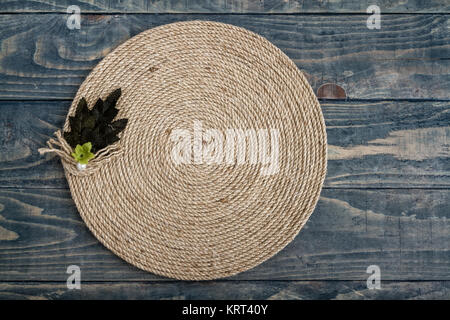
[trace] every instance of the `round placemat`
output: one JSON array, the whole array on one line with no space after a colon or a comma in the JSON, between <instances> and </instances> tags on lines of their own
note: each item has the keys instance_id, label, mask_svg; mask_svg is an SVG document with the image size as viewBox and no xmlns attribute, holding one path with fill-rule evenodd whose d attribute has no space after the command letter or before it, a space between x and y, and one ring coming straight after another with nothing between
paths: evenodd
<instances>
[{"instance_id":1,"label":"round placemat","mask_svg":"<svg viewBox=\"0 0 450 320\"><path fill-rule=\"evenodd\" d=\"M317 203L326 171L326 135L324 121L319 103L306 79L291 60L280 50L262 37L243 28L216 22L192 21L165 25L148 30L130 39L106 56L94 69L81 86L68 113L73 116L79 100L85 96L90 108L100 96L103 100L112 90L121 87L122 93L117 105L120 110L117 118L128 118L128 125L122 133L116 147L121 152L96 163L99 169L88 174L76 174L67 162L63 161L72 196L84 221L99 241L121 258L142 269L164 276L180 279L211 279L229 276L250 269L271 257L293 240L307 220ZM70 130L67 119L65 129Z\"/></svg>"}]
</instances>

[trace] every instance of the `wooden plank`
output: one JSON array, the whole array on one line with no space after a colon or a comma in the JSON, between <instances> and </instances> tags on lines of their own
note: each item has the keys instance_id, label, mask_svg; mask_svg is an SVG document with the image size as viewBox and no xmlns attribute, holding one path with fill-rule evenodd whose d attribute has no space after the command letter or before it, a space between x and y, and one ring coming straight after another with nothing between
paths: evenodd
<instances>
[{"instance_id":1,"label":"wooden plank","mask_svg":"<svg viewBox=\"0 0 450 320\"><path fill-rule=\"evenodd\" d=\"M368 276L366 272L368 265L379 265L382 280L450 280L450 190L397 189L393 190L324 189L322 193L318 206L304 228L291 244L278 254L256 268L232 277L231 280L354 280L365 281ZM84 281L102 281L148 280L163 281L167 279L137 269L114 255L97 241L81 220L68 191L43 189L28 190L12 189L0 189L0 281L65 281L67 277L66 270L69 265L79 265Z\"/></svg>"},{"instance_id":2,"label":"wooden plank","mask_svg":"<svg viewBox=\"0 0 450 320\"><path fill-rule=\"evenodd\" d=\"M237 300L241 299L250 300L343 300L384 299L414 299L427 300L450 299L450 283L446 281L394 282L390 281L382 282L381 290L368 290L365 281L236 281L209 281L205 282L132 282L81 283L81 290L68 290L65 283L0 283L0 299L45 300L77 300L126 299L133 300L137 299L166 300Z\"/></svg>"},{"instance_id":3,"label":"wooden plank","mask_svg":"<svg viewBox=\"0 0 450 320\"><path fill-rule=\"evenodd\" d=\"M448 15L383 15L381 30L369 30L366 26L367 15L181 15L152 15L142 14L120 15L83 15L80 30L69 30L66 25L67 16L62 14L27 14L11 15L5 14L0 16L0 99L72 99L81 83L90 71L106 54L129 38L144 30L167 23L196 19L219 21L241 26L262 35L279 47L304 71L315 91L325 98L378 99L450 99L450 34L448 30Z\"/></svg>"},{"instance_id":4,"label":"wooden plank","mask_svg":"<svg viewBox=\"0 0 450 320\"><path fill-rule=\"evenodd\" d=\"M324 187L337 188L347 187L358 188L403 188L407 187L440 188L450 186L450 150L448 146L448 137L450 133L450 102L394 102L390 101L372 102L334 102L329 101L321 103L327 127L328 141L328 172ZM37 149L45 145L45 141L52 137L54 131L62 127L70 102L66 101L23 102L3 101L0 106L0 187L37 188L68 188L60 160L55 156L50 154L43 156L38 154Z\"/></svg>"},{"instance_id":5,"label":"wooden plank","mask_svg":"<svg viewBox=\"0 0 450 320\"><path fill-rule=\"evenodd\" d=\"M25 0L11 0L0 4L0 12L60 12L65 13L68 6L77 5L83 12L96 13L110 13L114 12L127 13L309 13L313 12L330 13L365 13L367 7L376 3L384 13L438 13L450 11L450 6L447 0L431 0L427 1L415 0L390 0L380 1L362 0L358 1L346 0L321 1L313 0L206 0L195 0L185 1L175 0L137 1L78 0Z\"/></svg>"}]
</instances>

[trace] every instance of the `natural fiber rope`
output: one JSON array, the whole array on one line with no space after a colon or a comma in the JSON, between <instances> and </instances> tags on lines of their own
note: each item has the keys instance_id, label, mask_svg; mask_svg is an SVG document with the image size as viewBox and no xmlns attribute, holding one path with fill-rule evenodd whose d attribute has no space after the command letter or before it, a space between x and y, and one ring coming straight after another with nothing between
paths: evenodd
<instances>
[{"instance_id":1,"label":"natural fiber rope","mask_svg":"<svg viewBox=\"0 0 450 320\"><path fill-rule=\"evenodd\" d=\"M89 163L89 167L81 171L77 169L77 163L71 155L73 151L70 146L62 136L60 129L54 133L57 139L49 139L47 142L47 148L42 148L38 149L39 154L53 153L57 154L61 159L67 174L75 176L88 176L95 172L107 162L112 161L116 157L121 155L122 151L119 144L114 144L106 148L95 153L95 158Z\"/></svg>"},{"instance_id":2,"label":"natural fiber rope","mask_svg":"<svg viewBox=\"0 0 450 320\"><path fill-rule=\"evenodd\" d=\"M265 39L245 29L216 22L194 21L166 25L146 31L122 44L99 63L79 89L69 112L73 114L80 98L85 96L91 108L97 97L105 98L113 89L122 88L122 95L118 102L119 118L129 118L128 124L116 146L121 154L94 159L96 169L80 175L74 168L74 161L62 154L67 146L58 139L60 152L73 198L83 219L94 234L105 246L127 261L142 269L166 276L181 279L210 279L229 276L253 267L273 256L292 240L306 222L317 202L326 172L326 135L324 121L318 101L304 76L287 56ZM279 172L265 176L260 174L261 164L228 165L222 164L175 165L171 159L170 133L175 129L191 129L195 120L202 122L204 129L265 129L276 128L280 134ZM67 120L63 129L69 129Z\"/></svg>"}]
</instances>

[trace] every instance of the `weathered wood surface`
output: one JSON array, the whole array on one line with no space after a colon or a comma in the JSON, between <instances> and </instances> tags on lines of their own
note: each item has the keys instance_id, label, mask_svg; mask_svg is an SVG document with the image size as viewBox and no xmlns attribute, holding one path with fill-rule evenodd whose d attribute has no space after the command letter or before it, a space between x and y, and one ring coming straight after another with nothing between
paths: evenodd
<instances>
[{"instance_id":1,"label":"weathered wood surface","mask_svg":"<svg viewBox=\"0 0 450 320\"><path fill-rule=\"evenodd\" d=\"M384 13L432 13L450 12L450 3L445 0L382 0L378 1L364 0L355 1L351 0L191 0L187 1L183 0L129 1L87 0L29 0L25 1L11 0L0 4L0 12L66 12L67 7L71 5L78 5L83 12L109 13L113 12L128 13L308 13L312 12L331 13L364 13L370 5L377 4Z\"/></svg>"},{"instance_id":2,"label":"weathered wood surface","mask_svg":"<svg viewBox=\"0 0 450 320\"><path fill-rule=\"evenodd\" d=\"M93 67L107 54L118 45L140 32L153 27L172 22L197 19L214 20L241 26L260 34L282 49L305 72L316 93L321 86L331 83L340 87L337 98L366 99L450 99L450 39L448 15L383 15L381 30L369 30L366 26L367 15L182 15L150 15L146 14L124 15L82 15L81 30L69 30L66 25L67 14L2 14L0 18L0 98L17 100L30 99L72 99L81 83Z\"/></svg>"},{"instance_id":3,"label":"weathered wood surface","mask_svg":"<svg viewBox=\"0 0 450 320\"><path fill-rule=\"evenodd\" d=\"M396 188L414 187L427 188L450 187L450 151L448 138L450 134L450 102L394 102L390 101L372 102L322 102L323 113L326 120L329 150L328 155L328 172L324 187L335 188L349 187L356 188L377 188L381 187ZM36 149L45 146L45 141L52 137L54 131L62 127L70 102L65 101L18 102L14 101L0 101L0 187L37 188L59 188L68 189L61 163L55 155L40 156Z\"/></svg>"},{"instance_id":4,"label":"weathered wood surface","mask_svg":"<svg viewBox=\"0 0 450 320\"><path fill-rule=\"evenodd\" d=\"M383 0L378 2L341 0L302 0L118 1L92 0L66 1L44 0L24 1L10 0L0 2L0 152L0 299L354 299L450 299L450 149L448 139L450 132L450 42L449 23L450 3L445 0ZM118 45L142 31L162 24L193 19L215 20L244 27L264 36L284 51L304 71L319 98L347 101L321 101L326 120L329 146L328 176L316 210L298 237L276 256L254 269L224 280L198 283L174 281L141 271L126 263L99 244L82 222L71 198L59 160L55 157L38 155L37 150L64 121L70 102L79 86L95 65ZM82 272L82 291L66 290L67 265L80 265ZM371 30L366 28L366 8L373 3L379 5L382 12L381 30ZM382 290L368 290L366 268L373 263L381 268ZM78 5L82 12L81 30L68 30L66 9L70 5ZM228 13L260 13L246 15Z\"/></svg>"},{"instance_id":5,"label":"weathered wood surface","mask_svg":"<svg viewBox=\"0 0 450 320\"><path fill-rule=\"evenodd\" d=\"M255 268L231 278L238 280L367 280L367 267L374 264L380 267L382 280L450 280L450 190L399 189L395 190L325 189L322 193L317 208L297 238L277 255ZM66 268L72 264L80 266L84 281L168 280L152 274L138 270L114 255L97 241L82 221L67 190L32 189L0 189L0 281L66 281Z\"/></svg>"},{"instance_id":6,"label":"weathered wood surface","mask_svg":"<svg viewBox=\"0 0 450 320\"><path fill-rule=\"evenodd\" d=\"M364 281L271 281L209 281L205 282L124 282L81 283L81 290L68 290L65 283L0 283L0 299L53 300L82 299L86 300L95 299L143 299L166 300L218 300L228 299L233 300L238 299L261 300L265 299L274 300L284 299L289 300L309 300L313 299L328 300L340 300L391 299L410 299L414 300L431 299L450 299L450 285L449 281L391 282L383 282L381 290L369 290Z\"/></svg>"}]
</instances>

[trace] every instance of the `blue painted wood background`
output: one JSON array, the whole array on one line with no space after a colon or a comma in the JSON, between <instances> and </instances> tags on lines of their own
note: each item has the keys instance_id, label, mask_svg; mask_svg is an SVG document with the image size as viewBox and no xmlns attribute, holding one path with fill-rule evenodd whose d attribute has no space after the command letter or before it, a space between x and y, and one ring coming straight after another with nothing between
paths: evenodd
<instances>
[{"instance_id":1,"label":"blue painted wood background","mask_svg":"<svg viewBox=\"0 0 450 320\"><path fill-rule=\"evenodd\" d=\"M423 299L450 298L450 2L446 0L315 1L311 0L234 0L84 1L0 1L0 299L126 298L159 299ZM91 235L81 220L71 199L59 159L51 156L42 157L36 152L63 122L72 98L89 71L108 53L133 35L152 27L172 22L193 19L205 19L234 24L261 34L284 51L306 75L320 99L327 126L329 148L328 173L318 206L300 235L284 250L268 261L249 271L221 281L195 282L173 281L136 269L110 253ZM66 286L68 265L79 265L82 272L82 290L68 290ZM368 290L366 268L373 264L381 267L382 290ZM366 8L375 3L381 8L381 30L368 30ZM68 30L66 8L77 4L81 10L81 30Z\"/></svg>"}]
</instances>

